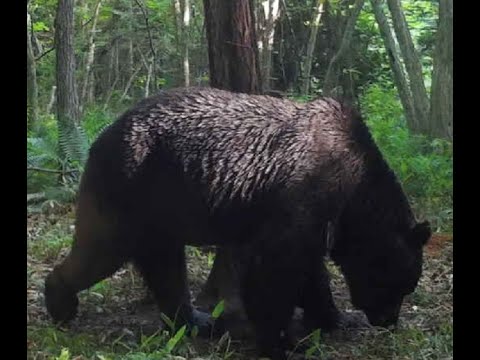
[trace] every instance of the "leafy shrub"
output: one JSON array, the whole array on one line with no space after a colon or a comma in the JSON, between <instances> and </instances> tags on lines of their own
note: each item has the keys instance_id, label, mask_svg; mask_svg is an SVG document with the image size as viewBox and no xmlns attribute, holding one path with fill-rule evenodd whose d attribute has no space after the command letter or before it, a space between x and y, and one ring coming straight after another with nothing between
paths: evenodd
<instances>
[{"instance_id":1,"label":"leafy shrub","mask_svg":"<svg viewBox=\"0 0 480 360\"><path fill-rule=\"evenodd\" d=\"M432 139L423 135L413 135L407 128L402 109L394 89L373 85L366 90L362 99L362 109L367 123L375 140L387 161L398 176L407 194L410 198L419 216L429 218L437 230L447 230L451 228L451 222L453 218L453 201L452 197L453 177L453 162L452 143L442 139Z\"/></svg>"}]
</instances>

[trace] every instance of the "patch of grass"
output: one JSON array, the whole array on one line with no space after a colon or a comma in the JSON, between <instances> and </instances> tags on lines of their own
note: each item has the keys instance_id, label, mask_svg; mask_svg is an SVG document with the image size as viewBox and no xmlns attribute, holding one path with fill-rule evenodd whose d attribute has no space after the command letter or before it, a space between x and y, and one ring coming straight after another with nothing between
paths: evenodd
<instances>
[{"instance_id":1,"label":"patch of grass","mask_svg":"<svg viewBox=\"0 0 480 360\"><path fill-rule=\"evenodd\" d=\"M428 305L432 303L432 295L428 293L424 288L418 287L412 295L411 293L411 302L414 303L420 307L428 307Z\"/></svg>"},{"instance_id":2,"label":"patch of grass","mask_svg":"<svg viewBox=\"0 0 480 360\"><path fill-rule=\"evenodd\" d=\"M200 355L198 348L202 348L202 344L197 344L195 337L187 337L185 325L174 333L167 330L159 331L151 335L141 335L139 340L133 341L124 340L122 335L111 341L105 341L101 334L93 332L83 332L64 330L51 326L27 326L27 359L52 359L67 360L74 359L109 360L120 359L125 360L186 359L191 359ZM220 340L205 347L208 359L228 360L236 353L231 349L231 338L226 334Z\"/></svg>"},{"instance_id":3,"label":"patch of grass","mask_svg":"<svg viewBox=\"0 0 480 360\"><path fill-rule=\"evenodd\" d=\"M112 277L98 283L88 290L80 294L79 318L63 330L51 326L44 308L42 290L44 276L61 249L70 245L72 219L64 217L60 219L36 219L42 223L42 229L34 234L28 242L27 265L27 359L91 360L144 359L248 360L253 358L254 350L253 341L233 341L228 334L219 339L206 340L180 333L174 341L178 329L159 330L162 317L154 304L146 305L142 302L143 288L140 280L131 268L122 269ZM377 329L353 329L343 332L340 337L312 335L303 345L311 359L359 360L402 359L416 360L437 359L447 360L453 358L452 294L453 280L452 252L453 242L445 242L442 249L434 256L426 256L423 276L415 292L407 298L401 314L401 328L394 332ZM195 293L206 279L213 258L212 253L188 248L187 252L190 280L197 285L191 287ZM352 308L343 278L337 267L327 261L327 267L331 272L332 286L337 304L343 310ZM216 316L224 310L220 303L215 311Z\"/></svg>"},{"instance_id":4,"label":"patch of grass","mask_svg":"<svg viewBox=\"0 0 480 360\"><path fill-rule=\"evenodd\" d=\"M99 352L110 352L111 348L99 342L95 334L87 333L72 333L68 331L63 331L52 326L36 327L38 326L27 326L27 358L32 359L51 359L60 356L63 349L67 349L72 358L79 355L93 359Z\"/></svg>"},{"instance_id":5,"label":"patch of grass","mask_svg":"<svg viewBox=\"0 0 480 360\"><path fill-rule=\"evenodd\" d=\"M73 230L69 227L73 224L69 218L65 221L61 221L50 227L43 233L38 236L37 238L32 240L27 243L27 250L30 255L42 261L51 262L57 258L61 250L70 246L73 240L72 236Z\"/></svg>"}]
</instances>

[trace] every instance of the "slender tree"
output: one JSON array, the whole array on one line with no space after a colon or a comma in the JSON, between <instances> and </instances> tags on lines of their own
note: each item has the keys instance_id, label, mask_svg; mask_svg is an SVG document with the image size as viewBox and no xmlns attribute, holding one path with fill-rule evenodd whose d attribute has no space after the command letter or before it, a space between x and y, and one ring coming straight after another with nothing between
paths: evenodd
<instances>
[{"instance_id":1,"label":"slender tree","mask_svg":"<svg viewBox=\"0 0 480 360\"><path fill-rule=\"evenodd\" d=\"M405 113L407 124L410 129L414 131L419 127L416 119L414 106L409 86L402 66L400 57L396 49L394 37L383 9L381 0L371 0L372 5L376 21L379 27L380 34L384 42L393 76L393 80L399 94L400 100Z\"/></svg>"},{"instance_id":2,"label":"slender tree","mask_svg":"<svg viewBox=\"0 0 480 360\"><path fill-rule=\"evenodd\" d=\"M74 0L58 0L55 22L55 43L56 55L57 115L58 127L61 132L71 130L73 126L79 122L79 113L77 91L75 76L74 34Z\"/></svg>"},{"instance_id":3,"label":"slender tree","mask_svg":"<svg viewBox=\"0 0 480 360\"><path fill-rule=\"evenodd\" d=\"M335 55L331 59L326 72L323 89L324 95L330 95L337 84L337 80L346 56L350 48L351 41L353 37L354 32L357 21L364 4L364 0L356 0L353 8L346 24L339 49Z\"/></svg>"},{"instance_id":4,"label":"slender tree","mask_svg":"<svg viewBox=\"0 0 480 360\"><path fill-rule=\"evenodd\" d=\"M417 128L414 130L425 132L428 125L429 105L429 100L425 86L421 62L414 45L402 7L400 0L386 0L392 17L392 21L407 73L412 96L412 100L414 108Z\"/></svg>"},{"instance_id":5,"label":"slender tree","mask_svg":"<svg viewBox=\"0 0 480 360\"><path fill-rule=\"evenodd\" d=\"M324 9L325 0L317 0L316 4L313 18L311 22L310 31L310 35L307 47L307 51L304 64L304 84L303 91L305 95L309 93L311 79L310 78L313 60L314 51L319 27L321 19Z\"/></svg>"},{"instance_id":6,"label":"slender tree","mask_svg":"<svg viewBox=\"0 0 480 360\"><path fill-rule=\"evenodd\" d=\"M189 43L190 23L191 13L190 4L190 0L184 0L183 7L183 27L182 31L183 37L183 61L184 79L184 83L186 87L190 86L190 74L189 51Z\"/></svg>"},{"instance_id":7,"label":"slender tree","mask_svg":"<svg viewBox=\"0 0 480 360\"><path fill-rule=\"evenodd\" d=\"M95 7L93 17L91 30L88 39L88 50L84 74L84 79L82 88L80 104L83 107L87 101L87 97L89 89L89 85L93 87L92 81L91 74L92 76L91 70L95 57L95 35L97 27L97 23L100 10L103 0L98 0Z\"/></svg>"},{"instance_id":8,"label":"slender tree","mask_svg":"<svg viewBox=\"0 0 480 360\"><path fill-rule=\"evenodd\" d=\"M429 124L429 131L432 135L453 140L453 0L439 0L439 18L436 43L434 56L431 97L431 108Z\"/></svg>"},{"instance_id":9,"label":"slender tree","mask_svg":"<svg viewBox=\"0 0 480 360\"><path fill-rule=\"evenodd\" d=\"M38 91L36 71L36 64L33 49L32 43L31 28L31 20L30 15L27 8L27 106L28 116L27 116L29 129L38 129ZM27 4L28 7L28 1Z\"/></svg>"},{"instance_id":10,"label":"slender tree","mask_svg":"<svg viewBox=\"0 0 480 360\"><path fill-rule=\"evenodd\" d=\"M271 89L272 63L272 55L275 33L275 26L280 14L280 0L264 0L259 3L257 14L257 28L259 55L261 66L261 76L263 80L263 84L264 89Z\"/></svg>"}]
</instances>

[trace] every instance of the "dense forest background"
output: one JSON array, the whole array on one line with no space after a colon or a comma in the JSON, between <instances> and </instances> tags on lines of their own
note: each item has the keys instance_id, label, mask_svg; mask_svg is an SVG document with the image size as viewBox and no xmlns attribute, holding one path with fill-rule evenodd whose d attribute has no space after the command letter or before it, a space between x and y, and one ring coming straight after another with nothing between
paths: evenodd
<instances>
[{"instance_id":1,"label":"dense forest background","mask_svg":"<svg viewBox=\"0 0 480 360\"><path fill-rule=\"evenodd\" d=\"M236 48L228 60L241 62L248 52L252 66L239 71L240 81L248 76L255 77L255 86L248 91L305 101L320 96L339 97L358 106L383 154L398 176L414 207L417 217L428 219L437 233L451 233L453 217L452 170L453 118L453 0L232 0L232 6L221 7L218 0L27 0L27 210L30 218L35 220L28 231L30 264L53 262L68 243L71 233L68 229L53 239L50 224L70 218L76 192L89 147L103 129L136 102L161 90L175 87L215 85L218 80L212 69L212 42L224 38L225 49ZM250 41L248 47L229 40L229 31L213 34L211 24L230 18L236 6L251 11L244 20L240 15L231 22L245 27L235 30ZM30 275L41 271L26 267ZM31 239L46 235L40 243ZM447 359L450 347L443 352Z\"/></svg>"},{"instance_id":2,"label":"dense forest background","mask_svg":"<svg viewBox=\"0 0 480 360\"><path fill-rule=\"evenodd\" d=\"M270 0L253 2L262 92L277 93L303 101L319 95L334 95L358 104L384 154L398 175L420 214L426 216L440 229L451 227L452 211L452 132L453 126L452 85L452 1L329 1ZM99 133L123 111L139 100L166 88L209 84L209 63L203 3L198 0L77 0L73 9L74 17L63 37L54 30L65 25L61 11L65 11L56 0L30 0L27 6L27 85L28 95L27 172L28 186L32 207L45 199L61 201L75 193L71 187L75 185L89 146ZM73 49L71 58L63 69L57 70L56 57L65 56L69 46ZM61 42L62 54L55 50Z\"/></svg>"}]
</instances>

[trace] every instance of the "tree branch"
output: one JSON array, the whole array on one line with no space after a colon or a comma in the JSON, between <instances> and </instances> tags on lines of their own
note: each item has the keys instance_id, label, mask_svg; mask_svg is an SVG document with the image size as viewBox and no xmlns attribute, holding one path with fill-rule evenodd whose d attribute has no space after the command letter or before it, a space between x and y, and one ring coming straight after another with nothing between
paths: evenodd
<instances>
[{"instance_id":1,"label":"tree branch","mask_svg":"<svg viewBox=\"0 0 480 360\"><path fill-rule=\"evenodd\" d=\"M64 170L50 169L37 167L29 166L31 167L27 167L27 171L35 171L40 172L51 173L64 174L77 172L77 170Z\"/></svg>"},{"instance_id":2,"label":"tree branch","mask_svg":"<svg viewBox=\"0 0 480 360\"><path fill-rule=\"evenodd\" d=\"M135 0L137 6L141 9L143 16L144 17L148 35L150 49L151 53L153 56L153 62L154 66L153 67L154 86L155 90L157 85L156 82L156 73L155 69L156 61L156 53L154 47L153 42L150 25L149 24L149 20L148 15L146 11L142 5L139 0Z\"/></svg>"},{"instance_id":3,"label":"tree branch","mask_svg":"<svg viewBox=\"0 0 480 360\"><path fill-rule=\"evenodd\" d=\"M43 57L54 50L55 50L55 46L53 46L53 47L45 51L41 54L35 58L35 61L38 61Z\"/></svg>"}]
</instances>

